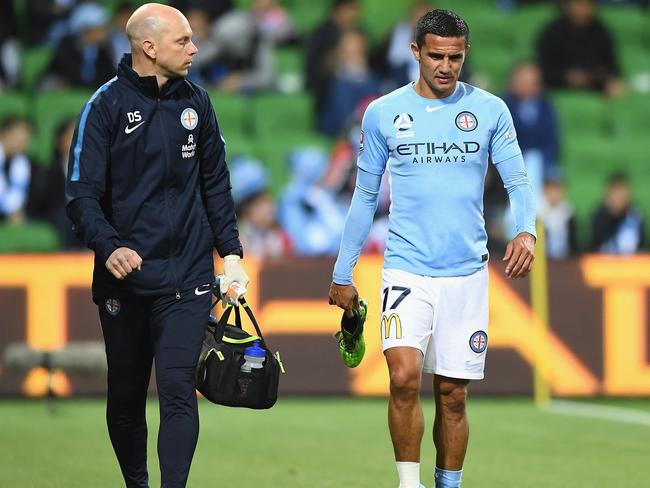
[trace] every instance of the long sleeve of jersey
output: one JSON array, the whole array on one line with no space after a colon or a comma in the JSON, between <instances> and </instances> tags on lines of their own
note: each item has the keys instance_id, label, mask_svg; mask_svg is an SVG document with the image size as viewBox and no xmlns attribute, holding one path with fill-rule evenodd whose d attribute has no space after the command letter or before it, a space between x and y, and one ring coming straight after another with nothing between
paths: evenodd
<instances>
[{"instance_id":1,"label":"long sleeve of jersey","mask_svg":"<svg viewBox=\"0 0 650 488\"><path fill-rule=\"evenodd\" d=\"M527 232L536 237L535 223L536 217L536 208L532 188L525 169L523 157L519 155L499 163L495 165L502 179L509 198L511 210L513 214L516 226L516 233Z\"/></svg>"},{"instance_id":2,"label":"long sleeve of jersey","mask_svg":"<svg viewBox=\"0 0 650 488\"><path fill-rule=\"evenodd\" d=\"M499 101L498 111L499 115L496 121L496 126L490 142L490 151L495 166L501 177L509 197L511 209L515 220L517 233L527 232L536 237L535 225L536 213L535 202L531 185L526 170L521 151L518 145L511 115L504 102Z\"/></svg>"},{"instance_id":3,"label":"long sleeve of jersey","mask_svg":"<svg viewBox=\"0 0 650 488\"><path fill-rule=\"evenodd\" d=\"M359 168L357 176L356 185L351 204L345 223L338 256L333 273L333 282L344 285L352 283L352 271L357 262L366 239L369 233L377 206L380 186L382 177Z\"/></svg>"}]
</instances>

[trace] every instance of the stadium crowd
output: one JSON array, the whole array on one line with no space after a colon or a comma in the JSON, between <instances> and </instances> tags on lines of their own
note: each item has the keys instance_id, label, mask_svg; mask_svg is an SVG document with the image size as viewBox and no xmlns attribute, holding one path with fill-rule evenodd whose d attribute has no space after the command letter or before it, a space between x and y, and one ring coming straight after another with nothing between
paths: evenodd
<instances>
[{"instance_id":1,"label":"stadium crowd","mask_svg":"<svg viewBox=\"0 0 650 488\"><path fill-rule=\"evenodd\" d=\"M373 43L363 23L363 3L359 0L332 0L327 16L306 34L299 31L290 6L279 0L251 0L246 8L231 0L173 0L169 3L183 11L191 23L199 52L194 58L190 78L223 97L305 89L313 103L314 132L330 141L328 150L308 142L289 148L286 160L289 177L283 185L271 185L273 165L229 147L231 178L244 249L248 255L264 259L289 255L335 256L354 186L361 117L369 101L415 79L418 67L409 49L416 19L439 4L433 1L414 0L403 19L396 19L394 27L382 41ZM622 97L630 88L624 78L614 37L598 14L598 5L593 0L562 0L556 15L537 34L533 57L513 60L505 87L495 86L476 70L471 55L461 79L501 95L511 111L527 167L538 200L539 218L546 230L546 249L550 259L564 259L582 252L634 253L646 248L643 212L636 204L628 174L612 170L603 190L602 201L593 208L588 238L579 240L573 203L567 196L561 149L565 141L551 93L555 90L588 91L610 98ZM113 76L121 55L129 50L123 27L139 2L117 2L110 9L100 3L71 0L3 0L0 27L0 94L26 91L20 52L46 46L52 54L33 84L38 93L75 89L95 89ZM3 226L18 226L35 221L46 222L56 230L61 249L79 249L65 214L64 183L75 118L58 120L50 161L36 161L29 150L35 121L25 115L3 111L0 122L0 220ZM485 217L492 251L501 250L513 233L506 195L497 173L491 170L486 177ZM389 181L385 180L367 251L383 252L390 201ZM295 87L277 72L277 49L288 49L303 53L301 82ZM505 14L535 1L494 1L494 7ZM621 4L621 8L638 8L649 1L612 1L599 3Z\"/></svg>"}]
</instances>

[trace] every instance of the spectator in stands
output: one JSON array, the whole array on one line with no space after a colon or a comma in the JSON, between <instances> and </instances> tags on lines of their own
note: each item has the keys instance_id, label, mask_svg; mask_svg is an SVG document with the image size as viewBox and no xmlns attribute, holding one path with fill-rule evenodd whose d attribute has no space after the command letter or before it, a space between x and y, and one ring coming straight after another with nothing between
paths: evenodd
<instances>
[{"instance_id":1,"label":"spectator in stands","mask_svg":"<svg viewBox=\"0 0 650 488\"><path fill-rule=\"evenodd\" d=\"M419 76L419 64L415 59L411 50L410 45L414 40L414 33L417 22L422 16L432 9L431 2L424 0L416 0L410 7L408 18L401 21L393 30L389 43L387 55L387 59L391 73L391 77L398 86L402 86L412 81L416 81Z\"/></svg>"},{"instance_id":2,"label":"spectator in stands","mask_svg":"<svg viewBox=\"0 0 650 488\"><path fill-rule=\"evenodd\" d=\"M44 44L54 45L69 32L68 19L71 13L77 4L77 0L26 0L25 5L25 12L26 26L24 38L26 43L32 46L36 46Z\"/></svg>"},{"instance_id":3,"label":"spectator in stands","mask_svg":"<svg viewBox=\"0 0 650 488\"><path fill-rule=\"evenodd\" d=\"M366 37L360 30L350 30L343 33L339 39L334 62L333 76L329 87L325 105L320 113L318 121L318 130L322 133L329 136L338 136L360 102L369 97L378 96L380 91L379 83L370 69L368 63L368 49Z\"/></svg>"},{"instance_id":4,"label":"spectator in stands","mask_svg":"<svg viewBox=\"0 0 650 488\"><path fill-rule=\"evenodd\" d=\"M607 184L604 201L594 214L592 223L593 241L593 250L604 253L619 254L631 254L640 250L643 244L644 232L644 223L642 215L632 204L631 190L628 178L624 173L617 172L611 175Z\"/></svg>"},{"instance_id":5,"label":"spectator in stands","mask_svg":"<svg viewBox=\"0 0 650 488\"><path fill-rule=\"evenodd\" d=\"M294 23L288 11L279 4L278 0L254 0L251 6L251 9L257 20L258 28L262 35L269 39L276 45L293 43L297 41L297 35Z\"/></svg>"},{"instance_id":6,"label":"spectator in stands","mask_svg":"<svg viewBox=\"0 0 650 488\"><path fill-rule=\"evenodd\" d=\"M516 65L510 74L508 91L503 98L509 109L512 116L520 147L522 151L528 173L536 195L541 196L544 179L548 176L556 172L558 152L558 132L555 112L551 101L544 93L541 72L537 64L527 61Z\"/></svg>"},{"instance_id":7,"label":"spectator in stands","mask_svg":"<svg viewBox=\"0 0 650 488\"><path fill-rule=\"evenodd\" d=\"M597 18L595 0L563 0L563 13L544 28L539 38L537 47L539 59L546 85L551 88L569 88L601 91L611 96L620 95L624 90L624 85L621 79L613 40L606 26Z\"/></svg>"},{"instance_id":8,"label":"spectator in stands","mask_svg":"<svg viewBox=\"0 0 650 488\"><path fill-rule=\"evenodd\" d=\"M113 18L108 36L108 42L111 48L115 70L122 58L123 54L131 52L130 44L125 33L126 23L135 10L132 3L127 1L122 1L117 6L113 14Z\"/></svg>"},{"instance_id":9,"label":"spectator in stands","mask_svg":"<svg viewBox=\"0 0 650 488\"><path fill-rule=\"evenodd\" d=\"M115 71L111 49L107 42L107 24L109 17L106 9L97 4L91 3L79 5L73 12L69 21L71 33L62 39L56 47L54 56L47 72L41 83L41 88L48 89L55 89L65 87L82 87L96 89L115 75Z\"/></svg>"},{"instance_id":10,"label":"spectator in stands","mask_svg":"<svg viewBox=\"0 0 650 488\"><path fill-rule=\"evenodd\" d=\"M295 254L305 256L333 256L337 254L348 206L339 200L333 191L322 186L322 179L327 167L327 156L320 148L298 148L290 155L291 180L282 193L279 204L279 221L290 237Z\"/></svg>"},{"instance_id":11,"label":"spectator in stands","mask_svg":"<svg viewBox=\"0 0 650 488\"><path fill-rule=\"evenodd\" d=\"M204 25L208 18L204 11L192 9L188 21L197 34L197 45L199 49L193 60L194 70L215 88L227 91L253 91L274 88L276 78L273 41L259 30L257 20L252 10L238 9L232 10L222 15L206 30Z\"/></svg>"},{"instance_id":12,"label":"spectator in stands","mask_svg":"<svg viewBox=\"0 0 650 488\"><path fill-rule=\"evenodd\" d=\"M359 152L361 124L362 118L369 103L373 101L376 97L369 97L360 103L344 129L342 134L333 147L328 167L321 181L321 186L333 192L338 200L349 206L351 202L356 183L357 167L357 157ZM382 179L378 201L378 205L370 232L363 249L367 253L381 253L385 249L387 234L387 220L390 203L390 193L388 173L386 171Z\"/></svg>"},{"instance_id":13,"label":"spectator in stands","mask_svg":"<svg viewBox=\"0 0 650 488\"><path fill-rule=\"evenodd\" d=\"M70 150L76 123L76 118L69 118L60 121L55 130L55 145L52 157L48 166L32 165L32 173L27 210L29 218L47 222L57 231L61 245L66 249L84 249L83 245L72 231L71 225L66 215L65 208L65 179L67 172L68 155Z\"/></svg>"},{"instance_id":14,"label":"spectator in stands","mask_svg":"<svg viewBox=\"0 0 650 488\"><path fill-rule=\"evenodd\" d=\"M20 53L19 43L17 37L17 21L13 1L2 0L2 14L0 17L0 90L15 88L20 82Z\"/></svg>"},{"instance_id":15,"label":"spectator in stands","mask_svg":"<svg viewBox=\"0 0 650 488\"><path fill-rule=\"evenodd\" d=\"M216 43L212 42L210 37L211 33L210 17L207 11L199 8L191 8L184 12L193 32L193 41L199 51L194 56L188 78L197 83L204 86L210 86L217 82L225 73L225 67L218 61L219 49Z\"/></svg>"},{"instance_id":16,"label":"spectator in stands","mask_svg":"<svg viewBox=\"0 0 650 488\"><path fill-rule=\"evenodd\" d=\"M360 144L360 140L361 120L366 107L375 97L369 97L366 101L362 102L357 108L334 145L332 149L327 169L322 180L323 186L329 188L346 201L350 202L354 191L356 180L356 165Z\"/></svg>"},{"instance_id":17,"label":"spectator in stands","mask_svg":"<svg viewBox=\"0 0 650 488\"><path fill-rule=\"evenodd\" d=\"M26 154L31 135L31 126L27 119L14 115L4 118L0 124L0 220L7 220L13 223L19 223L25 219L25 208L27 203L31 174L31 164Z\"/></svg>"},{"instance_id":18,"label":"spectator in stands","mask_svg":"<svg viewBox=\"0 0 650 488\"><path fill-rule=\"evenodd\" d=\"M290 254L291 244L288 234L282 230L277 220L276 204L268 190L268 179L267 172L259 161L247 158L235 158L230 165L232 192L236 208L240 241L245 248L247 255L260 259L282 257Z\"/></svg>"},{"instance_id":19,"label":"spectator in stands","mask_svg":"<svg viewBox=\"0 0 650 488\"><path fill-rule=\"evenodd\" d=\"M565 189L561 177L557 174L548 176L544 185L544 192L538 207L538 217L543 224L545 229L546 254L549 259L556 260L565 259L578 253L578 247L576 235L576 225L573 207L565 196Z\"/></svg>"},{"instance_id":20,"label":"spectator in stands","mask_svg":"<svg viewBox=\"0 0 650 488\"><path fill-rule=\"evenodd\" d=\"M318 119L325 105L328 95L328 90L331 85L331 81L334 75L335 57L336 51L342 32L355 29L360 29L360 0L332 0L331 15L311 33L306 43L305 60L305 87L314 96L315 110Z\"/></svg>"},{"instance_id":21,"label":"spectator in stands","mask_svg":"<svg viewBox=\"0 0 650 488\"><path fill-rule=\"evenodd\" d=\"M234 4L233 0L174 0L169 4L184 13L194 9L200 10L206 13L210 24L224 14L232 10Z\"/></svg>"}]
</instances>

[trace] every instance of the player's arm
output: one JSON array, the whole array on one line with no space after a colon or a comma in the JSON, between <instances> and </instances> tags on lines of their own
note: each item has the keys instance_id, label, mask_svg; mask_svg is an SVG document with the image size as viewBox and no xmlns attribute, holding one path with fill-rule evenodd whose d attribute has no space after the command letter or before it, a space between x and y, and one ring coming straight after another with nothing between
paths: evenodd
<instances>
[{"instance_id":1,"label":"player's arm","mask_svg":"<svg viewBox=\"0 0 650 488\"><path fill-rule=\"evenodd\" d=\"M330 304L336 305L346 310L359 309L358 294L352 280L352 271L358 259L373 222L373 218L377 207L379 191L382 177L359 169L358 171L356 185L351 204L345 223L338 256L333 273L333 280L330 286L329 300Z\"/></svg>"},{"instance_id":2,"label":"player's arm","mask_svg":"<svg viewBox=\"0 0 650 488\"><path fill-rule=\"evenodd\" d=\"M199 161L200 167L200 192L212 232L214 246L224 259L224 277L221 281L221 288L224 293L230 286L235 281L246 287L249 279L240 262L243 257L243 252L238 232L234 202L231 192L230 175L226 164L225 147L225 142L220 132L216 117L207 93L203 92L204 97L200 135Z\"/></svg>"},{"instance_id":3,"label":"player's arm","mask_svg":"<svg viewBox=\"0 0 650 488\"><path fill-rule=\"evenodd\" d=\"M73 231L86 246L94 251L98 258L117 279L123 279L129 273L141 267L142 260L136 251L121 246L119 234L108 221L100 204L105 192L109 158L110 120L103 112L99 102L90 100L83 108L74 134L68 160L68 171L66 179L66 212L73 224Z\"/></svg>"},{"instance_id":4,"label":"player's arm","mask_svg":"<svg viewBox=\"0 0 650 488\"><path fill-rule=\"evenodd\" d=\"M334 269L332 282L330 286L329 297L329 303L340 307L348 311L359 308L358 293L352 279L352 273L360 254L369 233L377 206L381 179L388 157L388 149L386 141L380 130L380 106L373 102L368 108L364 116L362 127L362 138L358 160L358 169L356 185L348 215L345 223L338 256Z\"/></svg>"},{"instance_id":5,"label":"player's arm","mask_svg":"<svg viewBox=\"0 0 650 488\"><path fill-rule=\"evenodd\" d=\"M535 220L535 207L532 189L526 173L522 156L517 156L496 165L500 174L509 197L511 210L515 220L517 235L507 245L503 260L507 262L505 273L510 278L519 278L524 277L530 272L535 256L534 246L536 241Z\"/></svg>"},{"instance_id":6,"label":"player's arm","mask_svg":"<svg viewBox=\"0 0 650 488\"><path fill-rule=\"evenodd\" d=\"M534 248L536 237L535 225L536 211L532 187L528 178L520 148L519 148L511 116L505 105L501 101L501 109L491 141L490 151L495 165L502 179L510 201L510 205L515 221L517 235L507 246L503 260L506 261L506 275L511 278L519 278L524 277L530 272L535 257Z\"/></svg>"}]
</instances>

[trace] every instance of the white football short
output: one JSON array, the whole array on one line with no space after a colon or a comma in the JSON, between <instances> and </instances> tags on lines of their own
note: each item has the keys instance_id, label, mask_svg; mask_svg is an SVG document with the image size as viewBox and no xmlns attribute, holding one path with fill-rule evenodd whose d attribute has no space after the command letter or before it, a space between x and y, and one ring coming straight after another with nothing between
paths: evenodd
<instances>
[{"instance_id":1,"label":"white football short","mask_svg":"<svg viewBox=\"0 0 650 488\"><path fill-rule=\"evenodd\" d=\"M424 356L423 371L453 378L466 379L483 379L488 337L488 272L486 266L470 275L454 277L426 277L395 269L383 269L382 276L381 302L382 306L381 334L383 351L395 347L411 347L419 349Z\"/></svg>"}]
</instances>

